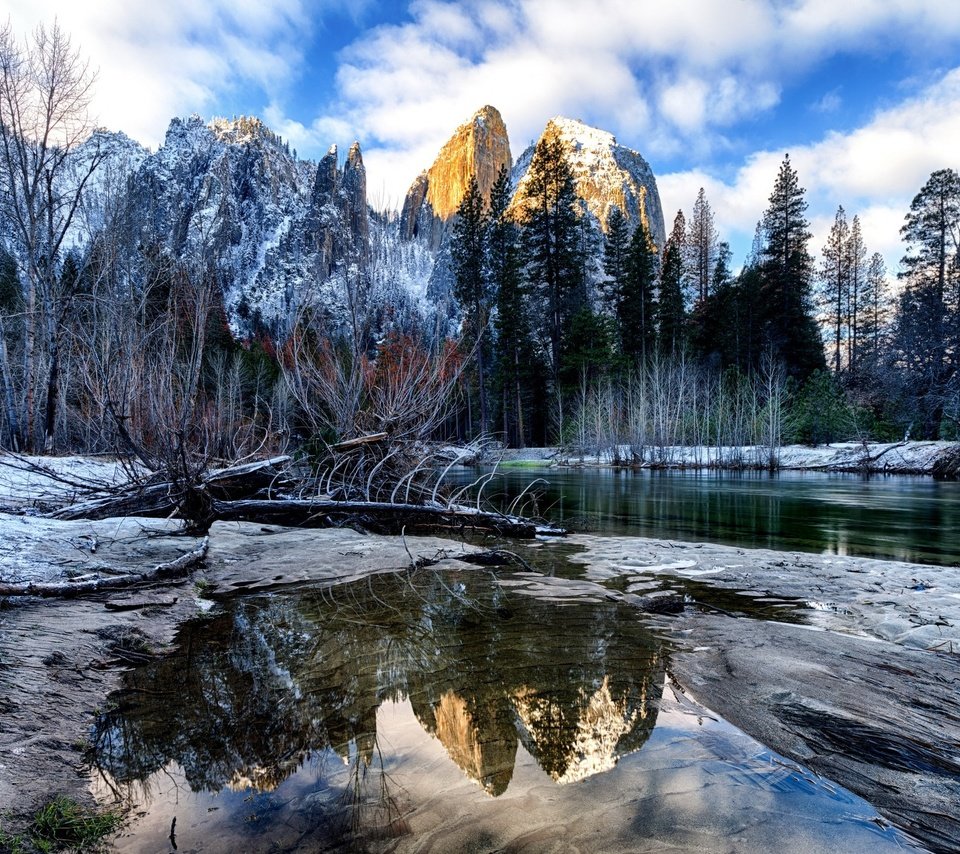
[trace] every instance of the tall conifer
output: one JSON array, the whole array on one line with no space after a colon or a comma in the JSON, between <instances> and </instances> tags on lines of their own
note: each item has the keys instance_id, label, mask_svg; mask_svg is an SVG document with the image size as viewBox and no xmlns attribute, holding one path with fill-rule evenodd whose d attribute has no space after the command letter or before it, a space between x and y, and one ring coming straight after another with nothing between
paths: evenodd
<instances>
[{"instance_id":1,"label":"tall conifer","mask_svg":"<svg viewBox=\"0 0 960 854\"><path fill-rule=\"evenodd\" d=\"M807 204L802 187L787 155L781 165L768 206L761 221L763 238L760 294L764 349L769 349L784 365L790 375L804 379L815 370L826 367L819 331L811 307L813 260L807 247L811 236L805 215Z\"/></svg>"},{"instance_id":2,"label":"tall conifer","mask_svg":"<svg viewBox=\"0 0 960 854\"><path fill-rule=\"evenodd\" d=\"M565 336L574 315L584 304L584 270L579 222L579 207L571 172L562 140L555 134L545 134L537 143L527 177L526 190L527 203L523 217L523 233L527 276L533 294L545 308L544 329L556 408L557 429L563 426L563 405L560 378Z\"/></svg>"},{"instance_id":3,"label":"tall conifer","mask_svg":"<svg viewBox=\"0 0 960 854\"><path fill-rule=\"evenodd\" d=\"M682 286L685 272L684 253L686 233L686 224L682 211L678 211L664 250L660 276L658 312L658 337L661 351L666 354L677 354L683 347L683 338L685 321L684 302Z\"/></svg>"},{"instance_id":4,"label":"tall conifer","mask_svg":"<svg viewBox=\"0 0 960 854\"><path fill-rule=\"evenodd\" d=\"M643 362L653 354L656 341L656 327L655 323L656 307L654 289L657 273L656 255L645 223L641 220L634 231L629 246L624 283L617 295L616 308L621 352L628 363Z\"/></svg>"},{"instance_id":5,"label":"tall conifer","mask_svg":"<svg viewBox=\"0 0 960 854\"><path fill-rule=\"evenodd\" d=\"M455 277L454 294L462 310L464 338L473 349L480 413L479 428L482 435L490 431L490 421L487 388L489 373L489 336L487 330L491 307L490 290L487 279L486 260L488 219L483 198L475 177L471 176L468 187L458 208L454 222L451 249Z\"/></svg>"}]
</instances>

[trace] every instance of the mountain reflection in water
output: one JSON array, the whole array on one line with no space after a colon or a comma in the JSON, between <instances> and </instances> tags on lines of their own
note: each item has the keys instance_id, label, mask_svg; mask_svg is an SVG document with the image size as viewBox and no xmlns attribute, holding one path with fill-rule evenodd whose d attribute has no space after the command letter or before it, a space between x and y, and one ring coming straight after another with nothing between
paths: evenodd
<instances>
[{"instance_id":1,"label":"mountain reflection in water","mask_svg":"<svg viewBox=\"0 0 960 854\"><path fill-rule=\"evenodd\" d=\"M664 680L664 664L659 642L639 624L636 615L613 603L559 605L504 590L482 572L436 573L422 571L404 576L382 575L346 587L243 598L227 603L222 615L183 628L176 653L127 674L113 710L99 718L93 738L94 765L118 786L141 783L172 764L179 766L192 791L235 789L274 790L316 755L332 749L361 776L374 762L386 769L397 760L377 738L377 714L382 704L407 700L421 726L442 744L451 760L491 796L503 795L512 780L519 743L556 783L571 783L612 768L623 755L640 749L654 727Z\"/></svg>"}]
</instances>

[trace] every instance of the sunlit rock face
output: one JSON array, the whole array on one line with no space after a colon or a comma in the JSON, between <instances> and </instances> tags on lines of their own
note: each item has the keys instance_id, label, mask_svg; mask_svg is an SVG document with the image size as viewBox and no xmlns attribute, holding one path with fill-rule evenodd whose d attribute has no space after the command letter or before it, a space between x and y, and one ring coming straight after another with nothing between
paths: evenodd
<instances>
[{"instance_id":1,"label":"sunlit rock face","mask_svg":"<svg viewBox=\"0 0 960 854\"><path fill-rule=\"evenodd\" d=\"M459 127L441 150L431 167L415 179L406 196L401 215L401 233L407 240L421 235L434 250L440 246L446 225L456 212L467 189L471 175L475 176L482 195L487 199L501 167L510 169L512 161L507 130L500 113L493 107L488 105L478 110L470 120Z\"/></svg>"},{"instance_id":2,"label":"sunlit rock face","mask_svg":"<svg viewBox=\"0 0 960 854\"><path fill-rule=\"evenodd\" d=\"M619 144L612 134L589 126L578 120L556 117L548 121L541 139L551 140L560 139L573 175L576 194L584 203L587 211L604 232L613 207L619 208L633 226L641 220L645 223L657 248L662 247L665 241L664 219L655 177L648 163L638 152ZM513 177L516 189L511 207L513 215L520 217L530 201L527 190L529 168L536 147L534 143L521 155L514 168Z\"/></svg>"},{"instance_id":3,"label":"sunlit rock face","mask_svg":"<svg viewBox=\"0 0 960 854\"><path fill-rule=\"evenodd\" d=\"M424 727L442 743L451 759L472 779L478 782L489 795L497 796L505 792L512 778L518 739L509 716L509 707L501 697L490 697L484 706L461 696L449 689L428 711L421 709L417 715Z\"/></svg>"},{"instance_id":4,"label":"sunlit rock face","mask_svg":"<svg viewBox=\"0 0 960 854\"><path fill-rule=\"evenodd\" d=\"M655 723L662 686L645 684L638 698L626 691L611 687L610 677L605 675L600 686L592 692L581 687L571 701L565 702L556 694L545 694L529 687L520 688L514 693L513 702L521 729L520 737L526 748L549 776L561 785L573 783L612 769L621 757L641 747Z\"/></svg>"}]
</instances>

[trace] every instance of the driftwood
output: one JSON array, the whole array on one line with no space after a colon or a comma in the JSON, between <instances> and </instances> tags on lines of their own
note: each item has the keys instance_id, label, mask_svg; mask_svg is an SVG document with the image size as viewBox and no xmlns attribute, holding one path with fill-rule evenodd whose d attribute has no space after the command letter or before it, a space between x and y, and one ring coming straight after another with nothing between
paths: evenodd
<instances>
[{"instance_id":1,"label":"driftwood","mask_svg":"<svg viewBox=\"0 0 960 854\"><path fill-rule=\"evenodd\" d=\"M340 442L332 446L332 450L337 451L341 451L360 446L377 443L387 438L388 432L379 432L373 434L357 437Z\"/></svg>"},{"instance_id":2,"label":"driftwood","mask_svg":"<svg viewBox=\"0 0 960 854\"><path fill-rule=\"evenodd\" d=\"M467 507L351 500L274 498L274 489L291 487L281 467L290 457L277 458L207 473L196 486L189 489L175 483L154 483L76 504L48 514L50 518L64 520L101 519L131 516L154 517L183 517L206 528L215 521L246 521L297 527L336 527L353 526L373 533L384 534L482 531L529 540L540 533L563 535L563 529L543 527L525 518ZM189 503L199 496L203 499L203 518L199 520L189 515ZM363 444L381 440L380 433L348 441L354 444Z\"/></svg>"},{"instance_id":3,"label":"driftwood","mask_svg":"<svg viewBox=\"0 0 960 854\"><path fill-rule=\"evenodd\" d=\"M297 527L339 527L355 525L372 533L389 534L434 532L444 530L461 532L480 530L518 538L531 539L539 534L564 535L563 529L543 527L523 518L460 507L444 507L424 505L324 500L244 500L229 502L213 501L215 517L222 521L249 521Z\"/></svg>"},{"instance_id":4,"label":"driftwood","mask_svg":"<svg viewBox=\"0 0 960 854\"><path fill-rule=\"evenodd\" d=\"M130 516L157 517L164 518L176 515L183 497L181 488L173 482L161 482L126 489L116 494L77 503L49 514L50 518L65 520L97 520ZM201 479L197 489L210 495L213 499L232 500L253 495L287 483L279 466L289 461L288 455L210 472Z\"/></svg>"},{"instance_id":5,"label":"driftwood","mask_svg":"<svg viewBox=\"0 0 960 854\"><path fill-rule=\"evenodd\" d=\"M127 588L137 585L172 578L182 577L205 559L209 546L209 540L205 537L197 548L173 560L159 564L149 571L107 576L86 577L74 581L22 583L0 583L0 596L7 597L29 596L69 598L93 593Z\"/></svg>"}]
</instances>

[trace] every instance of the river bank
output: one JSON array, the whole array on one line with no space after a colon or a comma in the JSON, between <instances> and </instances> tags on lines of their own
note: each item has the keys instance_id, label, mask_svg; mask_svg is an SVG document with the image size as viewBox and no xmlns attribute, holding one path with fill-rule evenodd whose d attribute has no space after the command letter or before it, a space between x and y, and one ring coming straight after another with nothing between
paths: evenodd
<instances>
[{"instance_id":1,"label":"river bank","mask_svg":"<svg viewBox=\"0 0 960 854\"><path fill-rule=\"evenodd\" d=\"M952 806L960 800L960 575L960 569L632 538L579 536L561 544L543 543L524 553L560 551L573 570L570 576L500 571L497 580L508 592L557 602L613 598L629 605L632 597L681 594L688 604L681 615L643 616L671 645L669 673L679 687L765 744L859 794L899 826L922 839L933 850L956 850L960 824ZM216 609L221 598L309 583L334 588L371 574L405 572L414 558L449 554L473 547L443 539L373 537L342 530L308 531L220 522L212 527L206 566L186 580L151 589L75 601L23 601L0 610L0 696L5 697L0 745L0 800L21 817L54 792L90 799L83 768L85 743L93 720L127 667L164 655L180 624ZM96 537L103 562L130 549L124 559L158 560L190 547L155 520L113 521L120 534L111 539L109 522L80 534L75 523L56 523L0 559L0 577L34 563L50 575L81 554L77 537ZM33 519L0 517L5 532L16 524L29 530ZM141 526L134 539L123 534L127 525ZM475 566L453 562L463 572L478 572Z\"/></svg>"},{"instance_id":2,"label":"river bank","mask_svg":"<svg viewBox=\"0 0 960 854\"><path fill-rule=\"evenodd\" d=\"M790 445L774 449L761 446L721 447L704 446L692 447L673 446L636 448L627 445L599 450L574 451L558 447L514 449L506 448L489 450L474 459L485 464L515 465L530 464L576 466L616 466L642 468L714 469L774 469L792 471L850 472L880 474L936 475L940 469L953 472L960 456L960 443L937 441L914 441L891 443L864 443L856 442L834 443L816 446Z\"/></svg>"},{"instance_id":3,"label":"river bank","mask_svg":"<svg viewBox=\"0 0 960 854\"><path fill-rule=\"evenodd\" d=\"M0 802L15 813L3 826L15 829L40 802L55 794L92 799L85 763L92 725L129 669L162 660L186 622L213 618L228 602L263 591L277 598L305 586L334 593L379 573L404 577L416 560L453 556L443 566L497 586L506 597L533 597L559 609L572 602L612 602L630 609L665 642L669 683L698 703L698 714L720 716L776 752L824 777L818 787L840 783L872 804L883 816L936 851L960 851L960 702L960 568L637 537L584 535L508 546L529 560L530 570L482 569L455 559L476 547L448 539L367 536L348 530L301 530L245 523L217 523L210 529L206 561L188 576L145 588L72 600L8 599L0 610ZM0 582L80 579L168 563L196 549L197 539L179 536L178 522L131 519L65 523L29 515L0 514ZM671 600L670 614L651 615L638 606L660 596ZM7 494L28 508L36 501L21 485ZM417 850L409 838L396 850ZM52 487L43 501L58 500ZM787 840L781 850L801 850Z\"/></svg>"}]
</instances>

